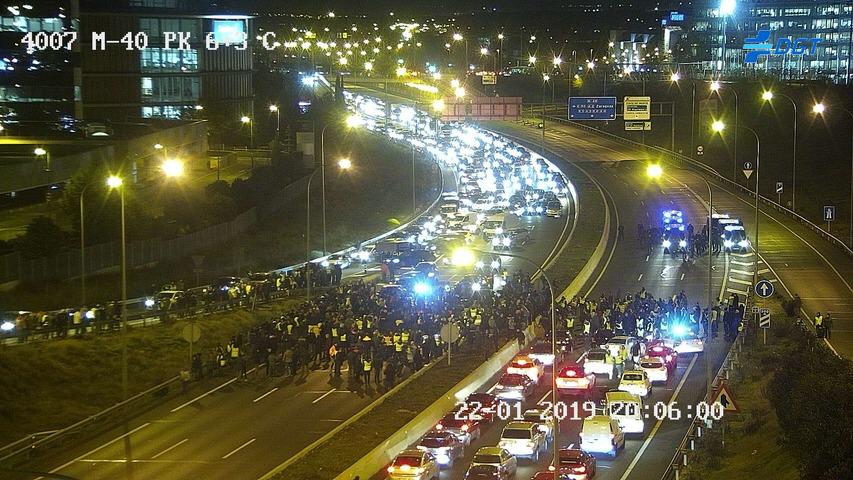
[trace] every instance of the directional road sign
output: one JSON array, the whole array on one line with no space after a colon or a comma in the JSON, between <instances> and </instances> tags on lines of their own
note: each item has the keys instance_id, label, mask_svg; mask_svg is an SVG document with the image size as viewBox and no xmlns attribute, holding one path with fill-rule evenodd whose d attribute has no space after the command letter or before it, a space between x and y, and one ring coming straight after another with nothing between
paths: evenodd
<instances>
[{"instance_id":1,"label":"directional road sign","mask_svg":"<svg viewBox=\"0 0 853 480\"><path fill-rule=\"evenodd\" d=\"M624 120L650 120L651 116L650 112L651 98L646 96L626 96L623 100L623 116Z\"/></svg>"},{"instance_id":2,"label":"directional road sign","mask_svg":"<svg viewBox=\"0 0 853 480\"><path fill-rule=\"evenodd\" d=\"M569 97L569 120L616 120L616 97Z\"/></svg>"},{"instance_id":3,"label":"directional road sign","mask_svg":"<svg viewBox=\"0 0 853 480\"><path fill-rule=\"evenodd\" d=\"M761 280L755 284L755 291L758 296L762 298L768 298L772 296L775 290L775 288L771 282L767 280Z\"/></svg>"},{"instance_id":4,"label":"directional road sign","mask_svg":"<svg viewBox=\"0 0 853 480\"><path fill-rule=\"evenodd\" d=\"M752 162L747 161L743 163L743 172L746 178L749 179L754 170Z\"/></svg>"},{"instance_id":5,"label":"directional road sign","mask_svg":"<svg viewBox=\"0 0 853 480\"><path fill-rule=\"evenodd\" d=\"M771 324L770 312L766 310L759 312L759 327L763 329L769 329Z\"/></svg>"},{"instance_id":6,"label":"directional road sign","mask_svg":"<svg viewBox=\"0 0 853 480\"><path fill-rule=\"evenodd\" d=\"M738 412L739 408L735 402L734 398L728 390L727 384L722 383L719 388L715 399L712 404L720 403L723 407L725 412Z\"/></svg>"},{"instance_id":7,"label":"directional road sign","mask_svg":"<svg viewBox=\"0 0 853 480\"><path fill-rule=\"evenodd\" d=\"M824 217L824 221L829 222L835 221L836 217L836 206L833 205L823 206Z\"/></svg>"},{"instance_id":8,"label":"directional road sign","mask_svg":"<svg viewBox=\"0 0 853 480\"><path fill-rule=\"evenodd\" d=\"M777 194L779 194L783 193L783 182L776 182L776 186L775 190Z\"/></svg>"}]
</instances>

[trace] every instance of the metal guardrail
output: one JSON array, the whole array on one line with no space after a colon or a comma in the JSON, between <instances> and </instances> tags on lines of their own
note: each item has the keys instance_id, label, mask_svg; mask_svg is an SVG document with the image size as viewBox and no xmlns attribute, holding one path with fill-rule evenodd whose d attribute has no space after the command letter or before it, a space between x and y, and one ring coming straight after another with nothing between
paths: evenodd
<instances>
[{"instance_id":1,"label":"metal guardrail","mask_svg":"<svg viewBox=\"0 0 853 480\"><path fill-rule=\"evenodd\" d=\"M137 406L145 400L150 400L155 393L167 390L174 384L180 382L182 376L178 375L170 379L133 396L98 413L79 421L68 427L55 431L40 439L22 446L25 440L30 440L31 436L0 448L0 463L23 457L29 457L56 445L62 442L69 436L80 432L86 428L105 421L121 411L123 412L131 406Z\"/></svg>"},{"instance_id":2,"label":"metal guardrail","mask_svg":"<svg viewBox=\"0 0 853 480\"><path fill-rule=\"evenodd\" d=\"M661 147L643 144L587 125L546 114L545 118L550 121L568 125L603 136L621 143L630 145L659 155L665 160L679 163L679 166L685 166L711 176L711 180L736 190L740 193L754 198L756 192L723 176L711 167L696 161L689 157ZM853 257L853 249L840 239L806 218L771 199L762 195L760 199L764 204L789 217L839 248L847 255Z\"/></svg>"}]
</instances>

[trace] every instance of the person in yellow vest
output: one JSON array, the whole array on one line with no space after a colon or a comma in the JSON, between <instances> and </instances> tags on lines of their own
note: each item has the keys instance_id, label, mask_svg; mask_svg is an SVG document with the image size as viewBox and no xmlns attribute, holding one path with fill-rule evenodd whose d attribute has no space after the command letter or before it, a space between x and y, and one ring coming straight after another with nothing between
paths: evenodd
<instances>
[{"instance_id":1,"label":"person in yellow vest","mask_svg":"<svg viewBox=\"0 0 853 480\"><path fill-rule=\"evenodd\" d=\"M370 357L364 357L362 365L364 375L363 375L365 386L369 386L370 384L372 365Z\"/></svg>"},{"instance_id":2,"label":"person in yellow vest","mask_svg":"<svg viewBox=\"0 0 853 480\"><path fill-rule=\"evenodd\" d=\"M363 319L359 318L356 321L356 326L358 331L362 331L363 329L364 323Z\"/></svg>"},{"instance_id":3,"label":"person in yellow vest","mask_svg":"<svg viewBox=\"0 0 853 480\"><path fill-rule=\"evenodd\" d=\"M410 341L409 340L410 335L408 331L403 331L401 334L401 339L402 343L406 344Z\"/></svg>"},{"instance_id":4,"label":"person in yellow vest","mask_svg":"<svg viewBox=\"0 0 853 480\"><path fill-rule=\"evenodd\" d=\"M400 342L401 340L401 334L398 332L394 332L393 337L393 343L396 344Z\"/></svg>"},{"instance_id":5,"label":"person in yellow vest","mask_svg":"<svg viewBox=\"0 0 853 480\"><path fill-rule=\"evenodd\" d=\"M570 316L566 318L566 326L568 331L571 332L574 330L575 321L574 317Z\"/></svg>"},{"instance_id":6,"label":"person in yellow vest","mask_svg":"<svg viewBox=\"0 0 853 480\"><path fill-rule=\"evenodd\" d=\"M331 360L330 364L329 373L330 379L335 373L335 367L334 367L337 363L336 357L338 353L335 343L332 343L328 351L329 356Z\"/></svg>"},{"instance_id":7,"label":"person in yellow vest","mask_svg":"<svg viewBox=\"0 0 853 480\"><path fill-rule=\"evenodd\" d=\"M606 364L610 364L612 365L610 370L608 374L608 378L612 380L615 369L615 363L610 353L609 349L605 349L605 362Z\"/></svg>"},{"instance_id":8,"label":"person in yellow vest","mask_svg":"<svg viewBox=\"0 0 853 480\"><path fill-rule=\"evenodd\" d=\"M395 324L397 327L398 328L404 323L402 319L397 319L396 321L395 319Z\"/></svg>"},{"instance_id":9,"label":"person in yellow vest","mask_svg":"<svg viewBox=\"0 0 853 480\"><path fill-rule=\"evenodd\" d=\"M823 315L818 311L814 318L814 324L816 332L818 338L823 338Z\"/></svg>"}]
</instances>

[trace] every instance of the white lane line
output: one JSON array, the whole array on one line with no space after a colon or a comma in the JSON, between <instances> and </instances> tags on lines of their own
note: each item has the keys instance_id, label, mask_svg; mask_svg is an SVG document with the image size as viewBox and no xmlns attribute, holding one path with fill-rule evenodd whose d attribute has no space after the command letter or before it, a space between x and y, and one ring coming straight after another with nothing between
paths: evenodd
<instances>
[{"instance_id":1,"label":"white lane line","mask_svg":"<svg viewBox=\"0 0 853 480\"><path fill-rule=\"evenodd\" d=\"M329 422L338 423L343 422L343 420L333 419L321 419L318 421L323 422Z\"/></svg>"},{"instance_id":2,"label":"white lane line","mask_svg":"<svg viewBox=\"0 0 853 480\"><path fill-rule=\"evenodd\" d=\"M647 255L645 259L646 263L647 262L649 261L650 255Z\"/></svg>"},{"instance_id":3,"label":"white lane line","mask_svg":"<svg viewBox=\"0 0 853 480\"><path fill-rule=\"evenodd\" d=\"M242 449L251 444L256 440L256 438L252 438L252 439L248 441L243 444L222 457L222 459L226 459L228 458Z\"/></svg>"},{"instance_id":4,"label":"white lane line","mask_svg":"<svg viewBox=\"0 0 853 480\"><path fill-rule=\"evenodd\" d=\"M208 464L208 461L196 460L165 460L143 459L133 459L128 463L151 464L180 463L185 464ZM121 463L125 464L129 462L125 459L82 459L78 462L85 463Z\"/></svg>"},{"instance_id":5,"label":"white lane line","mask_svg":"<svg viewBox=\"0 0 853 480\"><path fill-rule=\"evenodd\" d=\"M219 386L212 389L177 407L171 410L170 409L170 413L174 413L195 402L213 393L238 380L238 377L235 377L226 382ZM253 373L258 367L254 367L248 371L247 374Z\"/></svg>"},{"instance_id":6,"label":"white lane line","mask_svg":"<svg viewBox=\"0 0 853 480\"><path fill-rule=\"evenodd\" d=\"M731 277L729 277L729 281L745 285L752 285L752 282Z\"/></svg>"},{"instance_id":7,"label":"white lane line","mask_svg":"<svg viewBox=\"0 0 853 480\"><path fill-rule=\"evenodd\" d=\"M629 465L625 472L620 478L620 480L626 480L638 462L656 434L663 422L662 418L657 421L655 425L632 461ZM695 353L682 378L667 405L671 406L675 401L691 371L699 355Z\"/></svg>"},{"instance_id":8,"label":"white lane line","mask_svg":"<svg viewBox=\"0 0 853 480\"><path fill-rule=\"evenodd\" d=\"M312 400L312 404L315 404L322 400L322 399L335 392L337 390L333 388L322 395L313 401Z\"/></svg>"},{"instance_id":9,"label":"white lane line","mask_svg":"<svg viewBox=\"0 0 853 480\"><path fill-rule=\"evenodd\" d=\"M637 281L638 282L640 282L642 280L643 274L644 273L641 273L638 278Z\"/></svg>"},{"instance_id":10,"label":"white lane line","mask_svg":"<svg viewBox=\"0 0 853 480\"><path fill-rule=\"evenodd\" d=\"M754 273L742 270L734 269L730 269L730 272L748 276L750 276L750 278L753 274ZM765 273L770 271L768 270ZM759 273L762 273L760 270Z\"/></svg>"},{"instance_id":11,"label":"white lane line","mask_svg":"<svg viewBox=\"0 0 853 480\"><path fill-rule=\"evenodd\" d=\"M731 288L727 288L726 291L728 292L735 293L741 295L748 295L748 292L746 291L742 291Z\"/></svg>"},{"instance_id":12,"label":"white lane line","mask_svg":"<svg viewBox=\"0 0 853 480\"><path fill-rule=\"evenodd\" d=\"M683 281L685 277L685 273L682 273L680 279L682 281Z\"/></svg>"},{"instance_id":13,"label":"white lane line","mask_svg":"<svg viewBox=\"0 0 853 480\"><path fill-rule=\"evenodd\" d=\"M550 396L551 396L552 390L549 390L537 403L537 404L541 404L543 402Z\"/></svg>"},{"instance_id":14,"label":"white lane line","mask_svg":"<svg viewBox=\"0 0 853 480\"><path fill-rule=\"evenodd\" d=\"M259 397L253 400L253 403L256 403L264 398L278 390L278 387L276 387L272 389Z\"/></svg>"},{"instance_id":15,"label":"white lane line","mask_svg":"<svg viewBox=\"0 0 853 480\"><path fill-rule=\"evenodd\" d=\"M736 264L734 265L745 266L749 267L753 266L753 262L743 262L736 260L731 260L731 263ZM759 262L757 263L761 263L763 262Z\"/></svg>"},{"instance_id":16,"label":"white lane line","mask_svg":"<svg viewBox=\"0 0 853 480\"><path fill-rule=\"evenodd\" d=\"M138 427L105 443L74 459L48 472L48 473L52 474L57 472L80 460L90 456L91 455L110 445L115 442L133 434L142 429L150 425L150 423L146 423ZM39 480L45 477L39 477L35 480Z\"/></svg>"},{"instance_id":17,"label":"white lane line","mask_svg":"<svg viewBox=\"0 0 853 480\"><path fill-rule=\"evenodd\" d=\"M760 269L759 271L758 269L758 274L763 274L770 273L770 269Z\"/></svg>"},{"instance_id":18,"label":"white lane line","mask_svg":"<svg viewBox=\"0 0 853 480\"><path fill-rule=\"evenodd\" d=\"M187 437L179 442L171 446L151 457L153 459L151 460L156 459L161 456L188 441Z\"/></svg>"},{"instance_id":19,"label":"white lane line","mask_svg":"<svg viewBox=\"0 0 853 480\"><path fill-rule=\"evenodd\" d=\"M496 388L497 386L497 384L494 385L486 392L489 393L491 394Z\"/></svg>"}]
</instances>

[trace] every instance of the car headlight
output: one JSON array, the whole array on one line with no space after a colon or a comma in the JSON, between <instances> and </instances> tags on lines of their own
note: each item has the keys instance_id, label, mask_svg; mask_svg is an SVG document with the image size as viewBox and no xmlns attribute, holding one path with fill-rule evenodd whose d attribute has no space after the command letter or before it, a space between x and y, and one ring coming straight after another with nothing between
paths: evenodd
<instances>
[{"instance_id":1,"label":"car headlight","mask_svg":"<svg viewBox=\"0 0 853 480\"><path fill-rule=\"evenodd\" d=\"M500 268L500 262L496 260L495 260L490 263L491 268L496 270Z\"/></svg>"},{"instance_id":2,"label":"car headlight","mask_svg":"<svg viewBox=\"0 0 853 480\"><path fill-rule=\"evenodd\" d=\"M724 243L724 247L726 248L730 248L733 246L733 242L729 240L725 240Z\"/></svg>"},{"instance_id":3,"label":"car headlight","mask_svg":"<svg viewBox=\"0 0 853 480\"><path fill-rule=\"evenodd\" d=\"M152 308L155 304L155 300L150 298L146 298L144 302L145 307L150 308Z\"/></svg>"},{"instance_id":4,"label":"car headlight","mask_svg":"<svg viewBox=\"0 0 853 480\"><path fill-rule=\"evenodd\" d=\"M502 227L498 227L495 231L496 235L501 235L505 232L504 231Z\"/></svg>"},{"instance_id":5,"label":"car headlight","mask_svg":"<svg viewBox=\"0 0 853 480\"><path fill-rule=\"evenodd\" d=\"M749 246L749 241L747 240L742 240L738 242L738 246L742 248L745 248Z\"/></svg>"},{"instance_id":6,"label":"car headlight","mask_svg":"<svg viewBox=\"0 0 853 480\"><path fill-rule=\"evenodd\" d=\"M668 240L663 240L662 244L664 248L669 248L671 246L671 242Z\"/></svg>"},{"instance_id":7,"label":"car headlight","mask_svg":"<svg viewBox=\"0 0 853 480\"><path fill-rule=\"evenodd\" d=\"M511 245L511 240L512 239L504 237L502 241L503 246L507 246L507 247Z\"/></svg>"},{"instance_id":8,"label":"car headlight","mask_svg":"<svg viewBox=\"0 0 853 480\"><path fill-rule=\"evenodd\" d=\"M679 243L679 247L681 247L683 248L687 246L687 244L686 240L680 240Z\"/></svg>"}]
</instances>

